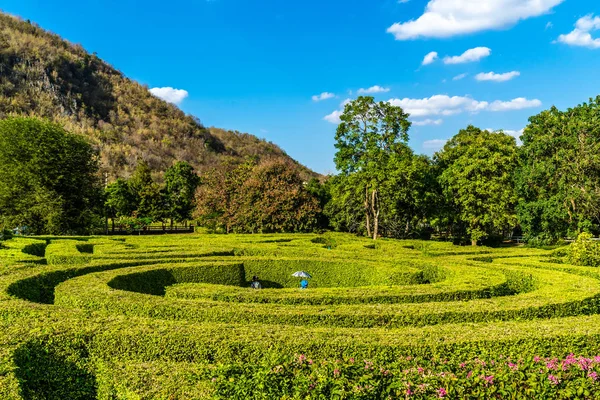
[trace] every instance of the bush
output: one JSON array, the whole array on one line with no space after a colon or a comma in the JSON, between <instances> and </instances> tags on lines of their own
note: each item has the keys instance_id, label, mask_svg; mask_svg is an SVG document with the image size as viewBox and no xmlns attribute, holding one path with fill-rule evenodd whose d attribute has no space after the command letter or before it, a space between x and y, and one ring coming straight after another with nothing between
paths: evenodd
<instances>
[{"instance_id":1,"label":"bush","mask_svg":"<svg viewBox=\"0 0 600 400\"><path fill-rule=\"evenodd\" d=\"M596 267L600 267L600 244L592 240L592 235L586 232L579 234L576 241L570 245L568 258L570 263L577 265Z\"/></svg>"}]
</instances>

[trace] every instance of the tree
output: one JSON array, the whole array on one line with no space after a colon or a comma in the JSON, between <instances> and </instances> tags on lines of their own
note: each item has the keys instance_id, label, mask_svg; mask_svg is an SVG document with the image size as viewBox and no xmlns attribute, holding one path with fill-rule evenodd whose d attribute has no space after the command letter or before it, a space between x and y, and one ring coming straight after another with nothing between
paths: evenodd
<instances>
[{"instance_id":1,"label":"tree","mask_svg":"<svg viewBox=\"0 0 600 400\"><path fill-rule=\"evenodd\" d=\"M522 136L523 144L519 152L521 161L517 176L517 189L519 196L518 215L523 229L527 237L554 240L568 235L575 237L579 231L592 231L597 233L600 229L600 123L600 95L586 103L565 111L561 111L554 107L530 118Z\"/></svg>"},{"instance_id":2,"label":"tree","mask_svg":"<svg viewBox=\"0 0 600 400\"><path fill-rule=\"evenodd\" d=\"M42 234L86 233L101 225L101 193L97 162L97 154L90 144L81 137L67 132L59 125L35 118L13 117L0 121L0 215L6 226L28 225L33 233Z\"/></svg>"},{"instance_id":3,"label":"tree","mask_svg":"<svg viewBox=\"0 0 600 400\"><path fill-rule=\"evenodd\" d=\"M257 165L252 161L241 164L234 163L226 165L221 169L212 171L204 176L196 195L197 207L194 214L201 224L215 230L222 230L226 232L249 233L284 232L311 231L317 228L320 211L318 200L307 191L296 167L287 162L271 161Z\"/></svg>"},{"instance_id":4,"label":"tree","mask_svg":"<svg viewBox=\"0 0 600 400\"><path fill-rule=\"evenodd\" d=\"M178 162L165 171L165 194L167 203L169 208L168 213L172 220L179 222L186 221L191 219L195 204L195 195L197 187L200 183L200 179L190 164L186 162Z\"/></svg>"},{"instance_id":5,"label":"tree","mask_svg":"<svg viewBox=\"0 0 600 400\"><path fill-rule=\"evenodd\" d=\"M382 199L381 187L386 178L390 164L390 157L399 154L398 148L408 142L408 131L411 125L408 119L408 115L401 108L386 102L376 103L373 97L360 96L355 100L350 102L345 105L335 136L337 152L334 158L337 170L348 179L341 179L339 182L350 185L354 188L346 192L362 192L363 206L367 235L377 238L381 211L381 203L388 199Z\"/></svg>"},{"instance_id":6,"label":"tree","mask_svg":"<svg viewBox=\"0 0 600 400\"><path fill-rule=\"evenodd\" d=\"M120 178L108 185L105 190L105 208L106 216L112 219L112 226L114 231L114 223L116 218L125 217L130 217L137 208L136 199L132 192L129 184L127 180Z\"/></svg>"},{"instance_id":7,"label":"tree","mask_svg":"<svg viewBox=\"0 0 600 400\"><path fill-rule=\"evenodd\" d=\"M238 210L237 220L244 223L241 227L243 231L254 233L287 232L303 232L312 231L318 227L318 216L321 211L319 207L318 200L307 191L296 167L287 162L278 160L265 162L254 167L250 175L241 188L241 198L242 202Z\"/></svg>"},{"instance_id":8,"label":"tree","mask_svg":"<svg viewBox=\"0 0 600 400\"><path fill-rule=\"evenodd\" d=\"M439 181L448 202L455 207L458 219L465 224L473 245L495 232L500 231L516 223L516 217L514 209L517 200L513 185L514 173L518 163L516 142L514 138L501 132L489 132L470 125L448 141L442 150L435 155L441 171Z\"/></svg>"},{"instance_id":9,"label":"tree","mask_svg":"<svg viewBox=\"0 0 600 400\"><path fill-rule=\"evenodd\" d=\"M255 165L252 161L241 163L230 160L224 163L222 167L213 169L204 174L201 179L201 183L196 192L196 208L193 214L194 216L202 226L206 226L213 230L218 230L222 229L225 233L230 233L237 222L238 210L241 203L241 194L240 190L243 184L250 174Z\"/></svg>"}]
</instances>

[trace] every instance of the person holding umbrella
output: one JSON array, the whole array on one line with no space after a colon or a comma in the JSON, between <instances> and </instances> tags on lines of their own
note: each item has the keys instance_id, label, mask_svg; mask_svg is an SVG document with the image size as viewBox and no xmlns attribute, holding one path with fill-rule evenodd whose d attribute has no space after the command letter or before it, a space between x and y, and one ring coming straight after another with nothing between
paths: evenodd
<instances>
[{"instance_id":1,"label":"person holding umbrella","mask_svg":"<svg viewBox=\"0 0 600 400\"><path fill-rule=\"evenodd\" d=\"M291 275L295 277L303 278L300 283L300 288L303 289L307 289L308 287L308 280L306 280L313 277L308 273L304 271L298 271Z\"/></svg>"}]
</instances>

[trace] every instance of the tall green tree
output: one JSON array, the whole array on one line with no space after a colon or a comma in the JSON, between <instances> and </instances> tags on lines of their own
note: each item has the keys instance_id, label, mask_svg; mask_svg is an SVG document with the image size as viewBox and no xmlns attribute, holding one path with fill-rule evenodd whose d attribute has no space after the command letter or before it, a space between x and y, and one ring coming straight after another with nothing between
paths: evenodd
<instances>
[{"instance_id":1,"label":"tall green tree","mask_svg":"<svg viewBox=\"0 0 600 400\"><path fill-rule=\"evenodd\" d=\"M90 144L81 137L67 132L59 125L34 118L12 117L0 121L0 215L6 226L28 225L33 233L45 234L86 233L101 225L101 201L102 195L98 173L97 154Z\"/></svg>"},{"instance_id":2,"label":"tall green tree","mask_svg":"<svg viewBox=\"0 0 600 400\"><path fill-rule=\"evenodd\" d=\"M516 142L514 138L501 132L490 132L470 125L448 141L442 150L435 155L441 171L439 180L447 201L452 204L457 211L459 220L464 223L473 245L490 235L516 224L515 204L517 200L513 182L518 160Z\"/></svg>"},{"instance_id":3,"label":"tall green tree","mask_svg":"<svg viewBox=\"0 0 600 400\"><path fill-rule=\"evenodd\" d=\"M136 199L132 192L129 184L127 180L120 178L108 185L105 189L105 209L106 217L111 218L113 230L114 230L114 225L115 219L123 217L130 217L137 208Z\"/></svg>"},{"instance_id":4,"label":"tall green tree","mask_svg":"<svg viewBox=\"0 0 600 400\"><path fill-rule=\"evenodd\" d=\"M190 164L186 162L178 162L165 171L165 193L166 199L169 209L169 214L172 220L179 222L186 221L192 218L192 213L195 207L195 195L197 187L200 183L200 179Z\"/></svg>"},{"instance_id":5,"label":"tall green tree","mask_svg":"<svg viewBox=\"0 0 600 400\"><path fill-rule=\"evenodd\" d=\"M374 97L360 96L355 100L347 103L340 118L341 122L338 126L335 137L337 151L334 159L337 169L348 179L341 179L340 183L347 184L353 187L345 193L354 193L361 192L366 231L368 235L376 239L378 235L382 201L388 200L382 198L381 188L393 163L389 159L402 153L397 149L408 142L408 131L411 125L408 119L408 114L403 111L401 107L394 106L387 102L375 102Z\"/></svg>"},{"instance_id":6,"label":"tall green tree","mask_svg":"<svg viewBox=\"0 0 600 400\"><path fill-rule=\"evenodd\" d=\"M575 236L578 231L600 232L600 95L594 99L565 111L561 111L554 107L530 118L522 138L523 144L520 150L520 167L517 174L517 187L519 198L518 215L525 234L531 238L536 237L551 240L567 236Z\"/></svg>"}]
</instances>

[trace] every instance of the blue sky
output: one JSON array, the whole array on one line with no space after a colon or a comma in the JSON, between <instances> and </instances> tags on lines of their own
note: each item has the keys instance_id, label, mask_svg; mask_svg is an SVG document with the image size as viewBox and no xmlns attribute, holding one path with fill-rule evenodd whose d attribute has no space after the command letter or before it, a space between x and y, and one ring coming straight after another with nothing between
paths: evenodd
<instances>
[{"instance_id":1,"label":"blue sky","mask_svg":"<svg viewBox=\"0 0 600 400\"><path fill-rule=\"evenodd\" d=\"M356 97L362 88L377 98L405 107L414 123L410 133L410 144L417 153L431 154L467 124L516 133L526 126L528 117L554 105L564 110L600 94L600 3L588 0L307 0L300 2L285 0L177 0L165 1L101 0L2 0L2 10L29 19L100 56L129 77L153 88L173 88L155 92L169 98L186 112L198 116L205 125L252 133L280 145L288 154L319 173L333 172L335 117L344 100ZM433 52L428 59L433 62L423 66L425 56Z\"/></svg>"}]
</instances>

